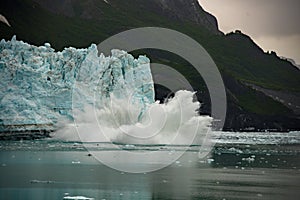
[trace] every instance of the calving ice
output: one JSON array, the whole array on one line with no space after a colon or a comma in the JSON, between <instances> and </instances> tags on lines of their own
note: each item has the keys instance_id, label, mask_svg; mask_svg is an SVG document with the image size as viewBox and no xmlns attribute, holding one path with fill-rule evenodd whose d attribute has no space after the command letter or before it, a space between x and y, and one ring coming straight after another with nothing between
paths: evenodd
<instances>
[{"instance_id":1,"label":"calving ice","mask_svg":"<svg viewBox=\"0 0 300 200\"><path fill-rule=\"evenodd\" d=\"M162 104L155 102L154 88L149 59L143 55L136 59L125 51L112 49L111 56L107 57L99 53L95 44L86 49L65 48L62 52L57 52L47 43L43 46L38 47L16 40L15 35L11 41L1 40L0 45L0 74L1 78L0 105L1 131L40 130L47 129L56 130L54 137L67 140L100 141L108 139L118 142L135 143L183 143L186 137L196 131L203 132L207 131L211 121L211 117L200 116L197 111L200 105L198 101L193 101L193 93L188 91L178 91L173 98Z\"/></svg>"}]
</instances>

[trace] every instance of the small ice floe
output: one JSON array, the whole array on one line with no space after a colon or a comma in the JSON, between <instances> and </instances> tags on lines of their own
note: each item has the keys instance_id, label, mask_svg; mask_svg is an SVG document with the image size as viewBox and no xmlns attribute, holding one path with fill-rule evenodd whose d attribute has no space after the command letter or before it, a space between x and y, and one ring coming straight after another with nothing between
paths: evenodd
<instances>
[{"instance_id":1,"label":"small ice floe","mask_svg":"<svg viewBox=\"0 0 300 200\"><path fill-rule=\"evenodd\" d=\"M74 142L72 146L75 147L81 147L81 145L79 143L75 142Z\"/></svg>"},{"instance_id":2,"label":"small ice floe","mask_svg":"<svg viewBox=\"0 0 300 200\"><path fill-rule=\"evenodd\" d=\"M39 183L42 184L53 184L54 182L55 181L45 180L30 180L30 183L35 184Z\"/></svg>"},{"instance_id":3,"label":"small ice floe","mask_svg":"<svg viewBox=\"0 0 300 200\"><path fill-rule=\"evenodd\" d=\"M175 150L171 150L168 154L171 155L175 153Z\"/></svg>"},{"instance_id":4,"label":"small ice floe","mask_svg":"<svg viewBox=\"0 0 300 200\"><path fill-rule=\"evenodd\" d=\"M206 163L204 160L200 160L199 163L203 164Z\"/></svg>"},{"instance_id":5,"label":"small ice floe","mask_svg":"<svg viewBox=\"0 0 300 200\"><path fill-rule=\"evenodd\" d=\"M62 199L75 200L94 200L94 198L91 198L83 196L66 196Z\"/></svg>"},{"instance_id":6,"label":"small ice floe","mask_svg":"<svg viewBox=\"0 0 300 200\"><path fill-rule=\"evenodd\" d=\"M255 161L255 158L253 157L250 157L246 158L242 158L242 161L246 161L250 163Z\"/></svg>"},{"instance_id":7,"label":"small ice floe","mask_svg":"<svg viewBox=\"0 0 300 200\"><path fill-rule=\"evenodd\" d=\"M208 160L207 158L207 163L210 164L215 161L213 160L215 159L210 158Z\"/></svg>"},{"instance_id":8,"label":"small ice floe","mask_svg":"<svg viewBox=\"0 0 300 200\"><path fill-rule=\"evenodd\" d=\"M136 146L131 144L127 144L126 143L125 148L130 149L134 149L135 147Z\"/></svg>"},{"instance_id":9,"label":"small ice floe","mask_svg":"<svg viewBox=\"0 0 300 200\"><path fill-rule=\"evenodd\" d=\"M243 151L239 149L237 149L233 147L228 149L229 151L241 154L243 153Z\"/></svg>"},{"instance_id":10,"label":"small ice floe","mask_svg":"<svg viewBox=\"0 0 300 200\"><path fill-rule=\"evenodd\" d=\"M57 145L50 144L49 143L48 148L55 148L56 146Z\"/></svg>"}]
</instances>

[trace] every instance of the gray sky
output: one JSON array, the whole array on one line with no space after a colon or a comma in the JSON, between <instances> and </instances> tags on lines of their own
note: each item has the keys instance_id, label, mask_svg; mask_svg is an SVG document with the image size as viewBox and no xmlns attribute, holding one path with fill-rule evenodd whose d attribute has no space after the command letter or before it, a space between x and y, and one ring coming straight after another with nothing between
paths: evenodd
<instances>
[{"instance_id":1,"label":"gray sky","mask_svg":"<svg viewBox=\"0 0 300 200\"><path fill-rule=\"evenodd\" d=\"M278 55L294 59L300 65L300 0L199 0L202 7L207 11L214 15L218 19L219 27L225 33L238 29L244 33L252 37L255 42L266 51L269 50L274 50Z\"/></svg>"}]
</instances>

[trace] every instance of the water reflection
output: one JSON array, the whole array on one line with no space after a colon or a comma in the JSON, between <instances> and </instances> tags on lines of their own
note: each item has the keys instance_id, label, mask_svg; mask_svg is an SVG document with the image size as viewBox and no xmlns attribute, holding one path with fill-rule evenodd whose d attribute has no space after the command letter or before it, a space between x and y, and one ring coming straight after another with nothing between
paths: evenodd
<instances>
[{"instance_id":1,"label":"water reflection","mask_svg":"<svg viewBox=\"0 0 300 200\"><path fill-rule=\"evenodd\" d=\"M51 144L53 148L40 148L46 144L36 143L38 148L31 144L31 149L20 148L21 144L12 142L7 149L1 143L0 160L1 167L0 176L0 199L62 199L66 197L75 197L101 199L227 199L294 199L299 195L300 165L299 158L300 150L299 145L254 145L224 144L216 146L209 156L199 161L196 150L192 149L170 166L152 173L132 174L124 173L114 170L102 165L77 144Z\"/></svg>"}]
</instances>

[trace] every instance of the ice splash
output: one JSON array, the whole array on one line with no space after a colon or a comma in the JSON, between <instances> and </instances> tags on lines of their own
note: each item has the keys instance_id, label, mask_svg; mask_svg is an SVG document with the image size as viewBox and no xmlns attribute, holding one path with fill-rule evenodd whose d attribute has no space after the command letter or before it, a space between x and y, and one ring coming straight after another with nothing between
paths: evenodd
<instances>
[{"instance_id":1,"label":"ice splash","mask_svg":"<svg viewBox=\"0 0 300 200\"><path fill-rule=\"evenodd\" d=\"M85 108L84 112L78 111L74 115L76 124L68 124L54 133L54 138L71 141L96 142L110 142L130 144L181 144L185 145L193 141L194 144L201 144L203 138L210 129L212 118L207 116L200 116L198 113L200 103L192 100L194 93L187 91L178 91L173 98L161 105L157 102L150 104L145 112L139 120L138 117L140 114L140 109L137 108L126 99L111 98L111 103L109 106L102 108L91 107L91 106Z\"/></svg>"}]
</instances>

